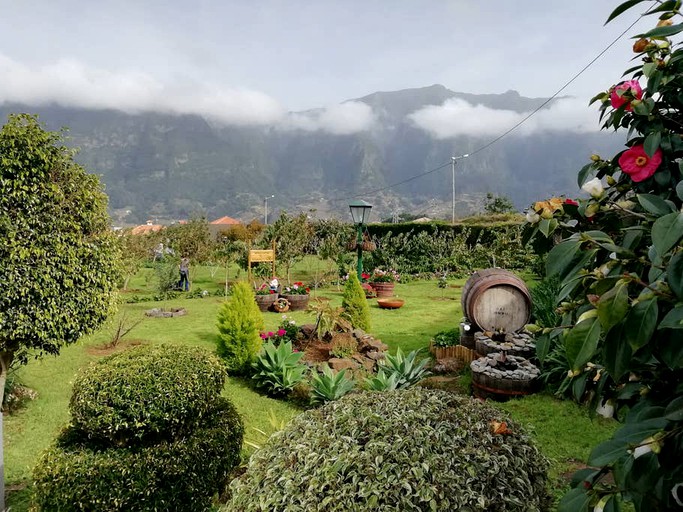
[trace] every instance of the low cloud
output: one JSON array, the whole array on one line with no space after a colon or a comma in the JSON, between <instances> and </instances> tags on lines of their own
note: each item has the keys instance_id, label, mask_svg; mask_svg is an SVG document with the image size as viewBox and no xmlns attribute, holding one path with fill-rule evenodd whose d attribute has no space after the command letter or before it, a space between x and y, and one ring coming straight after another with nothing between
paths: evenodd
<instances>
[{"instance_id":1,"label":"low cloud","mask_svg":"<svg viewBox=\"0 0 683 512\"><path fill-rule=\"evenodd\" d=\"M115 73L102 69L88 67L75 60L61 60L49 65L31 68L0 54L0 103L13 102L36 106L56 104L66 107L93 109L113 109L131 113L147 112L151 111L172 114L194 114L221 123L235 125L261 125L312 131L324 131L335 134L351 134L368 129L374 123L374 116L370 107L362 103L350 102L310 113L290 114L273 98L261 92L239 88L222 88L215 85L197 84L178 86L167 86L146 73L132 72Z\"/></svg>"},{"instance_id":2,"label":"low cloud","mask_svg":"<svg viewBox=\"0 0 683 512\"><path fill-rule=\"evenodd\" d=\"M61 60L43 67L31 68L16 62L0 54L0 102L15 102L38 106L54 103L67 107L77 107L91 109L115 109L130 113L153 111L175 114L196 114L229 124L268 124L278 122L286 112L275 100L262 93L244 89L224 89L213 86L199 85L181 88L175 88L164 85L147 74L135 72L114 73L101 69L89 68L74 60Z\"/></svg>"},{"instance_id":3,"label":"low cloud","mask_svg":"<svg viewBox=\"0 0 683 512\"><path fill-rule=\"evenodd\" d=\"M530 112L520 113L509 110L498 110L479 105L473 105L461 99L453 98L438 106L428 106L414 112L408 116L414 125L427 132L437 139L446 139L465 135L477 137L500 135L514 126L528 116ZM564 98L554 101L549 108L541 110L527 120L512 133L523 136L528 136L536 133L554 131L593 132L599 129L597 111L588 107L586 100L574 98Z\"/></svg>"},{"instance_id":4,"label":"low cloud","mask_svg":"<svg viewBox=\"0 0 683 512\"><path fill-rule=\"evenodd\" d=\"M348 102L315 111L290 114L281 124L281 129L297 129L307 131L323 131L338 135L346 135L369 130L374 124L376 119L371 107L361 102Z\"/></svg>"}]
</instances>

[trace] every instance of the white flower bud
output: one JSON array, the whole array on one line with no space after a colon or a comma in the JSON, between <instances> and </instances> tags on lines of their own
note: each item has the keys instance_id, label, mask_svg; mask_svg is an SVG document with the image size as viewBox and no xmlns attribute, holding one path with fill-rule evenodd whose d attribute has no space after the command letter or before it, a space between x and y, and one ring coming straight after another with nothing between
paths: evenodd
<instances>
[{"instance_id":1,"label":"white flower bud","mask_svg":"<svg viewBox=\"0 0 683 512\"><path fill-rule=\"evenodd\" d=\"M589 194L594 198L598 199L603 196L604 190L601 180L599 178L595 178L583 184L582 189L583 191Z\"/></svg>"},{"instance_id":2,"label":"white flower bud","mask_svg":"<svg viewBox=\"0 0 683 512\"><path fill-rule=\"evenodd\" d=\"M526 213L526 221L531 224L534 224L539 222L541 218L539 214L532 210L528 210Z\"/></svg>"}]
</instances>

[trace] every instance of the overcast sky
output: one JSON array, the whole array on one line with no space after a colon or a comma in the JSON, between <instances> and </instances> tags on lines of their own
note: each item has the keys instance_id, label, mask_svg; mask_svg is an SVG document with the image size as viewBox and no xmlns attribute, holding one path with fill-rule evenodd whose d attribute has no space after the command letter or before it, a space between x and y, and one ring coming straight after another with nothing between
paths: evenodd
<instances>
[{"instance_id":1,"label":"overcast sky","mask_svg":"<svg viewBox=\"0 0 683 512\"><path fill-rule=\"evenodd\" d=\"M302 129L324 129L348 134L372 123L372 114L357 103L339 107L338 103L374 92L442 84L454 91L477 93L502 93L512 88L529 97L549 97L611 42L645 9L638 7L604 27L605 19L621 0L309 0L130 0L0 0L0 101L20 101L35 104L51 101L70 106L119 108L131 112L146 110L213 115L226 122L244 124L282 123ZM630 64L633 34L650 28L655 19L642 20L580 78L562 93L584 100L615 83ZM450 104L439 111L417 112L413 120L442 128L426 128L437 137L449 137L448 128L443 129L443 117L455 112L477 114L469 105ZM285 116L286 111L298 111L320 107L328 109L312 117Z\"/></svg>"}]
</instances>

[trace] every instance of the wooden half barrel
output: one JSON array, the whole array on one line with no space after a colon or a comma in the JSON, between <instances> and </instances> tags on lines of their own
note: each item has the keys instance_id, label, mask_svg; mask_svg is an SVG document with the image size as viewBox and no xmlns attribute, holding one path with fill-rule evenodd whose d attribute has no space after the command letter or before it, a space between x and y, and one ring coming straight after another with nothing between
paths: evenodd
<instances>
[{"instance_id":1,"label":"wooden half barrel","mask_svg":"<svg viewBox=\"0 0 683 512\"><path fill-rule=\"evenodd\" d=\"M524 281L512 273L502 269L493 268L474 272L464 286L461 301L463 314L483 331L502 332L515 332L520 330L529 320L531 313L531 297Z\"/></svg>"}]
</instances>

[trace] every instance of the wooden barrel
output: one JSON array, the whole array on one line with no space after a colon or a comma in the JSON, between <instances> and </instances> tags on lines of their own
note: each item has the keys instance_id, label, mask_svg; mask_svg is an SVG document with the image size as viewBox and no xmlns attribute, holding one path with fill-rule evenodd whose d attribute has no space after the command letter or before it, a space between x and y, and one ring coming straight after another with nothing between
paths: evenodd
<instances>
[{"instance_id":1,"label":"wooden barrel","mask_svg":"<svg viewBox=\"0 0 683 512\"><path fill-rule=\"evenodd\" d=\"M531 313L531 299L528 289L523 281L511 272L502 269L493 268L474 272L466 283L461 297L462 311L469 321L475 324L483 331L502 332L515 332L521 329L528 323Z\"/></svg>"},{"instance_id":2,"label":"wooden barrel","mask_svg":"<svg viewBox=\"0 0 683 512\"><path fill-rule=\"evenodd\" d=\"M283 297L289 301L289 310L294 311L301 310L305 310L308 305L310 296L307 294L281 294L281 297Z\"/></svg>"}]
</instances>

